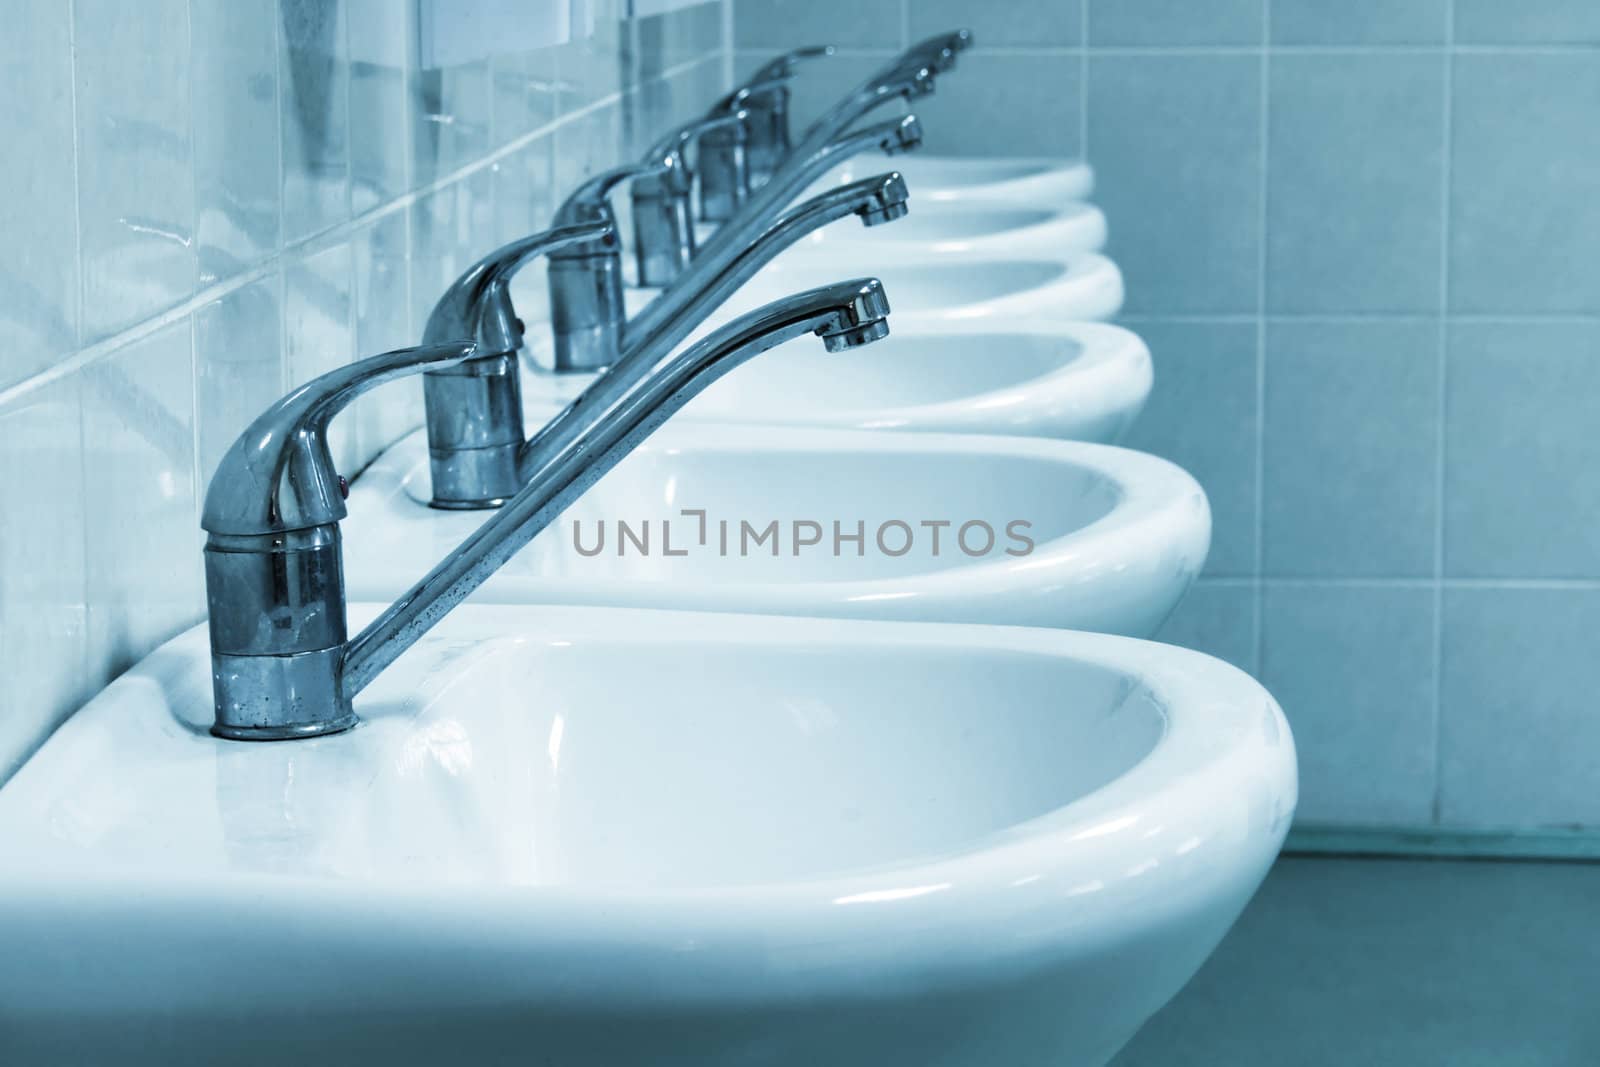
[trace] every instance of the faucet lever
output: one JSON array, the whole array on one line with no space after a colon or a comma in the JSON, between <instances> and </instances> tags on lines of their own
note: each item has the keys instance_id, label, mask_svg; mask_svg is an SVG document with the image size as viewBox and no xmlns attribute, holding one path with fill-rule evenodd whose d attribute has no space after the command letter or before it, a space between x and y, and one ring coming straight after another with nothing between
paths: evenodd
<instances>
[{"instance_id":1,"label":"faucet lever","mask_svg":"<svg viewBox=\"0 0 1600 1067\"><path fill-rule=\"evenodd\" d=\"M778 76L791 74L800 61L834 56L835 48L831 45L812 45L798 48L779 55L758 69L745 84L768 80Z\"/></svg>"},{"instance_id":2,"label":"faucet lever","mask_svg":"<svg viewBox=\"0 0 1600 1067\"><path fill-rule=\"evenodd\" d=\"M676 181L640 179L632 184L634 250L640 287L660 287L670 284L690 262L695 252L694 218L691 199L692 175L684 160L683 150L695 140L723 133L737 144L745 138L744 121L749 113L742 107L727 113L716 113L682 124L657 141L646 153L646 158L675 164Z\"/></svg>"},{"instance_id":3,"label":"faucet lever","mask_svg":"<svg viewBox=\"0 0 1600 1067\"><path fill-rule=\"evenodd\" d=\"M429 344L463 336L478 342L475 357L453 366L429 369L423 381L433 506L448 509L482 508L513 494L518 487L514 460L523 440L519 355L524 329L511 300L510 279L539 254L554 255L570 247L592 248L613 238L614 224L606 220L558 227L511 242L475 263L445 291L429 316L422 339Z\"/></svg>"},{"instance_id":4,"label":"faucet lever","mask_svg":"<svg viewBox=\"0 0 1600 1067\"><path fill-rule=\"evenodd\" d=\"M347 514L341 484L325 439L330 419L360 394L384 382L429 368L460 363L475 352L470 341L395 350L333 370L300 386L258 417L225 454L207 491L201 524L208 533L204 557L212 663L215 723L211 731L219 737L268 740L315 736L348 728L356 722L340 686L347 632L339 522Z\"/></svg>"},{"instance_id":5,"label":"faucet lever","mask_svg":"<svg viewBox=\"0 0 1600 1067\"><path fill-rule=\"evenodd\" d=\"M599 222L613 223L613 216L608 200L609 194L618 186L624 183L646 178L662 178L680 166L682 162L669 159L656 159L634 164L626 164L606 170L587 179L574 190L557 210L553 221L556 226L568 226ZM608 241L614 243L614 234Z\"/></svg>"}]
</instances>

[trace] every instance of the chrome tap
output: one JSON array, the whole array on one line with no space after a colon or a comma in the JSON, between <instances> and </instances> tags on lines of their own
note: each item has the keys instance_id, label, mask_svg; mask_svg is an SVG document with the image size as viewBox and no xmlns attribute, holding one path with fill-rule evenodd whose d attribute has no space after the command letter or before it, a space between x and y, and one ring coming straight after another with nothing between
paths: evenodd
<instances>
[{"instance_id":1,"label":"chrome tap","mask_svg":"<svg viewBox=\"0 0 1600 1067\"><path fill-rule=\"evenodd\" d=\"M671 332L680 342L701 319L686 317L688 307L704 307L699 297L708 290L722 295L700 313L701 318L780 251L815 228L855 212L871 225L903 214L906 192L902 178L891 172L831 191L788 210L756 218L739 230L741 244L731 247L724 227L683 272L629 323L625 315L621 257L614 240L593 241L572 245L551 256L549 283L556 372L593 371L612 366L634 349ZM605 195L620 182L662 173L659 164L647 164L608 171L583 184L556 213L557 224L608 224L615 221ZM841 140L837 153L858 151L863 143L915 141L916 130L901 123L895 129Z\"/></svg>"},{"instance_id":2,"label":"chrome tap","mask_svg":"<svg viewBox=\"0 0 1600 1067\"><path fill-rule=\"evenodd\" d=\"M463 510L497 505L521 488L516 459L523 442L519 357L524 327L512 304L509 287L512 276L533 259L577 244L616 241L610 220L553 229L510 243L478 261L448 288L433 309L424 329L423 345L436 345L464 337L475 341L478 347L473 359L426 371L424 385L433 507Z\"/></svg>"},{"instance_id":3,"label":"chrome tap","mask_svg":"<svg viewBox=\"0 0 1600 1067\"><path fill-rule=\"evenodd\" d=\"M735 105L748 108L748 142L746 147L750 183L755 186L763 184L784 160L792 149L788 112L791 96L788 79L796 73L796 68L801 61L832 56L835 51L831 44L799 48L780 55L762 66L719 106L724 110ZM732 103L741 91L745 94L739 105Z\"/></svg>"},{"instance_id":4,"label":"chrome tap","mask_svg":"<svg viewBox=\"0 0 1600 1067\"><path fill-rule=\"evenodd\" d=\"M357 395L382 382L416 371L463 365L477 350L469 341L407 349L358 361L302 385L259 417L224 456L206 496L202 525L209 535L204 549L214 688L214 736L238 740L286 740L340 732L358 723L352 700L368 683L473 591L671 415L724 373L771 347L806 333L817 334L830 352L867 344L887 335L888 302L877 279L861 279L798 293L746 315L662 363L630 389L594 406L575 401L587 413L582 431L542 456L525 485L470 537L353 639L348 636L339 522L347 512L325 436L329 420Z\"/></svg>"},{"instance_id":5,"label":"chrome tap","mask_svg":"<svg viewBox=\"0 0 1600 1067\"><path fill-rule=\"evenodd\" d=\"M646 160L671 160L667 172L658 177L640 177L632 182L632 209L639 286L667 286L686 266L695 253L694 213L692 200L693 174L685 162L684 150L692 143L700 139L703 153L706 138L724 135L742 146L746 111L737 107L727 113L691 121L668 133L646 152Z\"/></svg>"}]
</instances>

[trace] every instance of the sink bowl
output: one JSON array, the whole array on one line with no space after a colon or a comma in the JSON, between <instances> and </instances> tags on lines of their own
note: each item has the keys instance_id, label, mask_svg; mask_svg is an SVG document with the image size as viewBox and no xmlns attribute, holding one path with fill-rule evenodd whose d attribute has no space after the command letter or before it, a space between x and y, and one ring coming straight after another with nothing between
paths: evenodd
<instances>
[{"instance_id":1,"label":"sink bowl","mask_svg":"<svg viewBox=\"0 0 1600 1067\"><path fill-rule=\"evenodd\" d=\"M1021 253L1055 255L1098 251L1104 247L1108 229L1104 215L1096 206L1081 202L1033 205L1019 200L962 200L960 210L943 210L939 201L926 211L923 202L913 195L910 213L890 225L865 228L855 218L840 220L811 233L788 253L791 257L805 253L907 258L958 255L1000 260ZM701 240L708 239L713 230L707 226Z\"/></svg>"},{"instance_id":2,"label":"sink bowl","mask_svg":"<svg viewBox=\"0 0 1600 1067\"><path fill-rule=\"evenodd\" d=\"M894 313L891 329L913 316L942 320L1034 316L1083 321L1108 320L1121 309L1124 293L1121 272L1109 258L1093 253L974 260L963 257L906 260L893 254L879 255L878 247L863 245L851 253L851 268L840 267L837 255L821 255L801 249L780 254L727 301L713 321L721 322L798 291L834 282L851 271L869 273L883 281Z\"/></svg>"},{"instance_id":3,"label":"sink bowl","mask_svg":"<svg viewBox=\"0 0 1600 1067\"><path fill-rule=\"evenodd\" d=\"M1089 198L1094 188L1093 169L1085 162L1047 158L1014 157L970 158L932 156L914 152L888 160L868 155L859 156L830 171L817 185L817 189L846 183L891 169L899 170L906 180L916 208L941 202L954 206L967 199L1018 199L1046 207Z\"/></svg>"},{"instance_id":4,"label":"sink bowl","mask_svg":"<svg viewBox=\"0 0 1600 1067\"><path fill-rule=\"evenodd\" d=\"M833 354L797 348L780 359L754 360L739 367L696 398L675 419L766 425L1021 435L1106 443L1117 442L1140 412L1152 387L1150 351L1135 333L1111 324L1022 318L997 325L982 319L907 325L896 319L890 336L865 352ZM593 375L552 375L536 368L550 365L548 331L534 331L532 359L524 361L523 396L541 404L569 401L593 380Z\"/></svg>"},{"instance_id":5,"label":"sink bowl","mask_svg":"<svg viewBox=\"0 0 1600 1067\"><path fill-rule=\"evenodd\" d=\"M889 433L671 422L662 427L480 588L478 602L590 604L797 615L1035 625L1149 636L1165 619L1199 571L1209 546L1210 518L1204 493L1188 474L1163 459L1110 446L1014 437ZM354 481L344 531L349 596L386 602L399 596L483 522L483 513L432 510L425 438L418 432L396 444Z\"/></svg>"},{"instance_id":6,"label":"sink bowl","mask_svg":"<svg viewBox=\"0 0 1600 1067\"><path fill-rule=\"evenodd\" d=\"M1241 911L1279 848L1296 800L1293 742L1277 704L1247 675L1198 653L1128 639L1055 631L557 608L460 607L357 698L361 728L315 741L247 745L210 738L209 664L203 627L171 640L66 722L1 791L0 1026L10 1063L319 1062L656 1065L1101 1064L1189 979Z\"/></svg>"}]
</instances>

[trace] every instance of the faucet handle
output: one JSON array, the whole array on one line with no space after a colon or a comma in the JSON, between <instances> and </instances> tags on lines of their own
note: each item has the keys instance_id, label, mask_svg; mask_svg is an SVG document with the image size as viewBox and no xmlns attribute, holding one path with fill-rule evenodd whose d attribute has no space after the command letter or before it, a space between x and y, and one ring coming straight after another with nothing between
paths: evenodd
<instances>
[{"instance_id":1,"label":"faucet handle","mask_svg":"<svg viewBox=\"0 0 1600 1067\"><path fill-rule=\"evenodd\" d=\"M682 165L680 160L667 158L619 166L592 176L580 185L566 200L556 212L554 222L555 226L571 226L598 223L614 224L614 217L607 198L612 190L621 184L645 178L664 179ZM616 240L614 232L607 240Z\"/></svg>"},{"instance_id":2,"label":"faucet handle","mask_svg":"<svg viewBox=\"0 0 1600 1067\"><path fill-rule=\"evenodd\" d=\"M249 537L284 533L334 523L345 517L344 490L327 445L327 428L331 418L361 394L381 384L419 371L458 363L473 355L476 346L468 340L396 350L356 361L306 382L272 405L247 428L224 455L206 493L201 525L210 534Z\"/></svg>"},{"instance_id":3,"label":"faucet handle","mask_svg":"<svg viewBox=\"0 0 1600 1067\"><path fill-rule=\"evenodd\" d=\"M972 46L974 41L971 31L963 28L931 36L913 44L902 53L897 65L929 65L936 72L948 71L954 67L957 55Z\"/></svg>"},{"instance_id":4,"label":"faucet handle","mask_svg":"<svg viewBox=\"0 0 1600 1067\"><path fill-rule=\"evenodd\" d=\"M472 338L479 344L478 357L517 351L521 343L522 328L511 301L509 280L524 266L539 255L553 253L572 245L611 237L612 223L603 221L549 229L511 242L475 263L444 292L430 314L422 338L424 345L440 344L458 338Z\"/></svg>"},{"instance_id":5,"label":"faucet handle","mask_svg":"<svg viewBox=\"0 0 1600 1067\"><path fill-rule=\"evenodd\" d=\"M791 75L800 61L834 56L835 48L831 45L812 45L795 49L777 56L761 67L749 78L746 84L770 80L776 77Z\"/></svg>"}]
</instances>

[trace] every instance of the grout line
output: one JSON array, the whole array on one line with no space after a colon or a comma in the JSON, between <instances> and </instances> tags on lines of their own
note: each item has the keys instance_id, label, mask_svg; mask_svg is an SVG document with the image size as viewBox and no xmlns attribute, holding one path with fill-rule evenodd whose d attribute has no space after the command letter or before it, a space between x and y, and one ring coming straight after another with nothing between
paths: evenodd
<instances>
[{"instance_id":1,"label":"grout line","mask_svg":"<svg viewBox=\"0 0 1600 1067\"><path fill-rule=\"evenodd\" d=\"M1433 743L1433 786L1430 815L1435 826L1443 820L1442 769L1443 679L1444 651L1443 618L1444 587L1446 432L1446 376L1448 372L1450 214L1452 181L1454 56L1448 53L1444 56L1442 116L1443 120L1440 177L1441 182L1439 267L1440 271L1438 333L1435 360L1435 386L1434 561L1432 640L1433 690L1431 732ZM1454 44L1454 1L1446 9L1446 43Z\"/></svg>"},{"instance_id":2,"label":"grout line","mask_svg":"<svg viewBox=\"0 0 1600 1067\"><path fill-rule=\"evenodd\" d=\"M81 157L77 75L78 53L76 34L77 0L67 0L67 21L70 112L72 117L72 164L74 232L73 240L76 272L72 337L74 345L82 343L85 299L84 290L83 250L80 167ZM78 648L81 680L88 682L92 668L92 607L90 597L89 495L86 414L84 406L84 391L81 381L74 379L71 383L72 406L77 418L79 491L83 517L80 541L81 563L79 591L83 608L83 627ZM7 390L0 390L0 407L4 406ZM81 702L83 695L81 690L73 703ZM0 773L0 783L7 779ZM24 758L32 755L31 748Z\"/></svg>"},{"instance_id":3,"label":"grout line","mask_svg":"<svg viewBox=\"0 0 1600 1067\"><path fill-rule=\"evenodd\" d=\"M1079 21L1080 40L1078 50L1078 59L1080 83L1079 102L1079 157L1086 162L1089 160L1090 77L1089 48L1089 0L1080 0Z\"/></svg>"},{"instance_id":4,"label":"grout line","mask_svg":"<svg viewBox=\"0 0 1600 1067\"><path fill-rule=\"evenodd\" d=\"M1253 628L1255 672L1258 678L1265 674L1265 612L1266 586L1262 580L1265 557L1265 470L1267 419L1267 265L1270 144L1270 47L1270 3L1262 3L1262 46L1258 71L1258 125L1259 157L1257 235L1258 243L1256 309L1256 442L1254 478L1254 575L1256 579Z\"/></svg>"}]
</instances>

